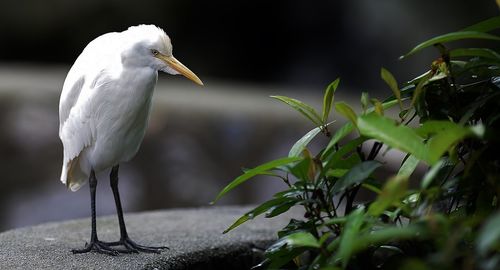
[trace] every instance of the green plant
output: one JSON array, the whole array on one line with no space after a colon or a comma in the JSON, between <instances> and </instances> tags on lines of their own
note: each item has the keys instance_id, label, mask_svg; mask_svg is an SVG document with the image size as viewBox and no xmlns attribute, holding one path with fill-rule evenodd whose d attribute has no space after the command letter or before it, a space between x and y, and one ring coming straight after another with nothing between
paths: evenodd
<instances>
[{"instance_id":1,"label":"green plant","mask_svg":"<svg viewBox=\"0 0 500 270\"><path fill-rule=\"evenodd\" d=\"M216 200L240 184L257 175L264 174L279 178L286 184L286 189L236 220L224 233L261 214L269 218L282 214L294 206L301 205L305 210L304 218L291 220L289 224L278 232L278 240L266 250L266 260L259 266L271 269L428 269L500 269L500 217L499 206L500 184L500 76L500 55L490 48L449 48L449 42L464 39L484 39L499 41L500 37L487 33L500 27L500 17L495 17L462 30L433 38L417 46L402 58L407 57L427 47L433 46L438 49L440 56L426 73L400 86L389 71L382 67L381 76L392 91L392 96L382 101L370 97L365 92L361 97L362 112L357 113L345 102L334 102L335 92L339 84L339 78L328 86L325 93L322 114L301 101L281 96L273 96L302 114L316 126L293 145L287 157L275 160L246 171L222 190ZM377 177L376 171L386 166L384 156L390 150L404 153L398 172L388 179ZM320 152L312 154L306 147L320 133L331 140ZM349 121L334 130L328 120L332 108ZM373 195L370 200L359 201L359 192L362 188ZM419 163L428 168L424 174L415 172Z\"/></svg>"}]
</instances>

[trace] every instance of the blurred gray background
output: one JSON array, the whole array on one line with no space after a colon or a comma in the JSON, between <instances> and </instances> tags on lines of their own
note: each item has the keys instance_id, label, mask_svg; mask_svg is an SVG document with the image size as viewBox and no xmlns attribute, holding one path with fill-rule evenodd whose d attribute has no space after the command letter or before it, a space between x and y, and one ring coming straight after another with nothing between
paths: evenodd
<instances>
[{"instance_id":1,"label":"blurred gray background","mask_svg":"<svg viewBox=\"0 0 500 270\"><path fill-rule=\"evenodd\" d=\"M335 1L124 1L7 0L0 3L0 230L50 221L89 216L88 185L75 193L69 192L59 180L62 157L62 147L58 138L58 105L60 90L69 67L88 42L105 32L125 30L128 26L144 23L157 25L165 29L172 39L175 55L204 81L206 87L201 88L180 77L161 75L155 96L153 115L142 147L135 159L121 166L121 189L125 212L165 208L207 205L224 185L240 174L242 167L252 167L269 160L287 155L289 147L313 126L298 114L267 96L276 94L292 96L310 102L319 108L324 88L337 77L343 77L336 100L353 100L356 104L361 91L368 91L374 96L384 97L389 92L379 76L382 65L392 71L401 82L424 72L437 55L432 49L401 62L396 59L418 43L436 35L456 30L499 13L494 0L434 1L429 0ZM268 198L282 186L277 180L261 178L248 183L229 194L219 204L237 204L256 203ZM98 215L114 213L114 205L106 172L99 175Z\"/></svg>"}]
</instances>

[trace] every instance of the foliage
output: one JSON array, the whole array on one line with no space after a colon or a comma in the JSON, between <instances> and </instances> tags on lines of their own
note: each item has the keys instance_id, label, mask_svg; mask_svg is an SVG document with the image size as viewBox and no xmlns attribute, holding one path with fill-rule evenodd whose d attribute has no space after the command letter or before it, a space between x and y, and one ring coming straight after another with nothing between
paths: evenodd
<instances>
[{"instance_id":1,"label":"foliage","mask_svg":"<svg viewBox=\"0 0 500 270\"><path fill-rule=\"evenodd\" d=\"M489 32L500 28L500 17L495 17L462 30L433 38L418 45L403 57L408 57L429 46L437 47L440 57L431 63L431 69L415 79L400 85L389 71L382 67L381 76L391 91L391 96L383 101L372 99L364 92L361 98L362 111L358 113L346 102L334 102L335 92L340 81L336 80L325 90L322 113L298 100L281 96L274 97L301 113L316 126L293 145L288 157L272 161L249 170L232 182L218 195L217 199L243 182L258 174L265 174L282 179L287 188L238 219L226 232L261 214L270 217L279 215L298 205L305 208L304 218L294 219L278 233L279 239L266 250L266 260L258 266L273 269L431 269L500 269L500 217L499 206L500 184L500 130L500 54L491 48L449 48L449 42L465 39L486 39L493 45L500 38ZM404 154L398 172L388 178L378 176L377 171L391 171L384 159L388 151L398 151ZM306 147L320 133L331 140L322 150L314 154ZM348 122L330 132L333 126L327 122L332 108ZM372 197L360 199L359 190L364 190ZM427 168L426 172L416 172L418 165Z\"/></svg>"}]
</instances>

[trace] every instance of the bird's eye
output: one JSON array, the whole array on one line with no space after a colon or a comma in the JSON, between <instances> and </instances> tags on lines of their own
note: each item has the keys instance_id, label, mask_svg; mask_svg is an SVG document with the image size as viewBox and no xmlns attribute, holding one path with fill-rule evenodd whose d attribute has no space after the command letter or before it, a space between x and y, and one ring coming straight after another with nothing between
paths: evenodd
<instances>
[{"instance_id":1,"label":"bird's eye","mask_svg":"<svg viewBox=\"0 0 500 270\"><path fill-rule=\"evenodd\" d=\"M151 51L154 56L157 56L159 53L159 51L155 49L152 49Z\"/></svg>"}]
</instances>

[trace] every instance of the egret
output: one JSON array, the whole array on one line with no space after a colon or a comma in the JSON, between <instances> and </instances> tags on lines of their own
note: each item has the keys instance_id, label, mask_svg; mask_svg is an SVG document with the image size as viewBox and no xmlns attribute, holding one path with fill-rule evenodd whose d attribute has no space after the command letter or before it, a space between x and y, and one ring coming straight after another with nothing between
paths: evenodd
<instances>
[{"instance_id":1,"label":"egret","mask_svg":"<svg viewBox=\"0 0 500 270\"><path fill-rule=\"evenodd\" d=\"M144 137L151 109L153 91L157 81L159 70L173 75L180 74L202 86L202 81L191 71L172 55L172 45L169 36L160 28L153 25L138 25L121 32L112 32L99 36L88 44L70 69L64 82L59 105L59 117L60 121L59 134L64 149L61 180L72 191L77 191L88 179L91 198L91 235L90 240L83 249L73 249L72 253L84 253L92 251L116 256L120 252L126 253L151 252L159 253L164 247L151 247L137 244L129 238L125 225L118 187L118 178L119 164L128 161L135 156ZM120 232L120 240L115 242L103 242L98 239L96 225L95 197L97 181L96 174L111 168L110 181L116 206ZM118 250L113 246L124 246Z\"/></svg>"}]
</instances>

